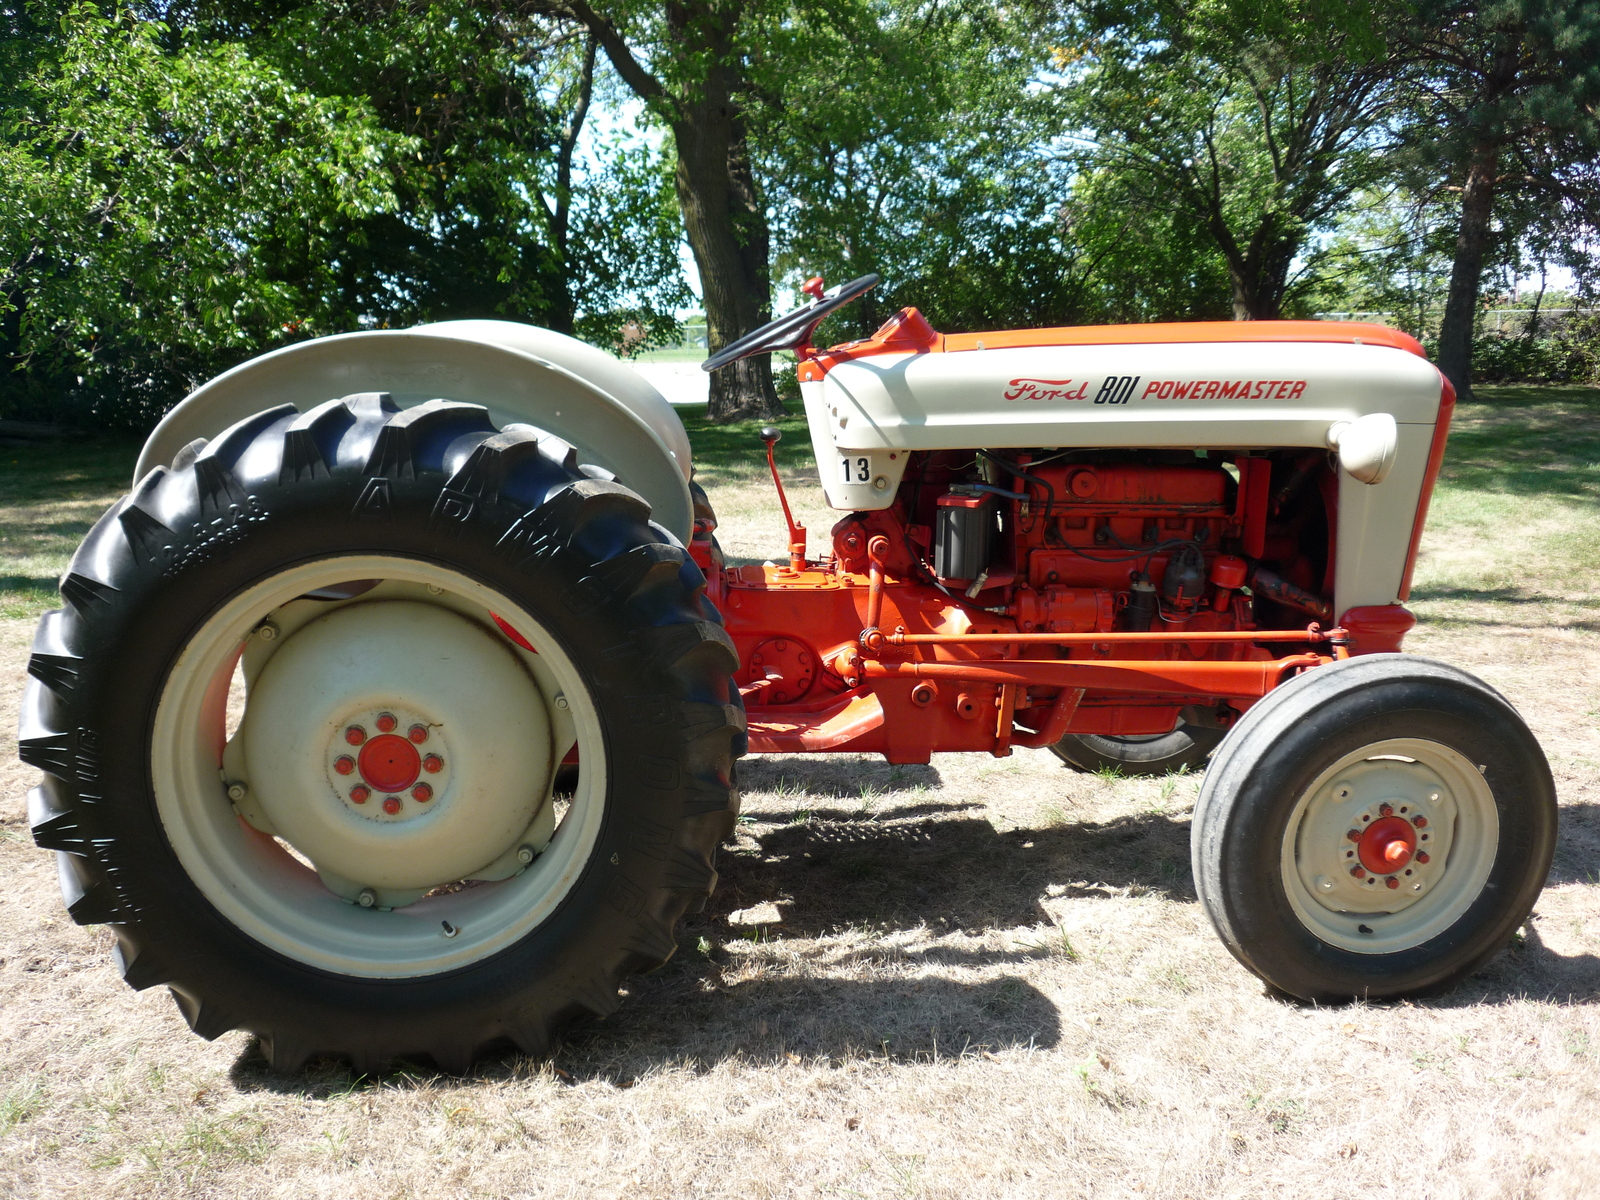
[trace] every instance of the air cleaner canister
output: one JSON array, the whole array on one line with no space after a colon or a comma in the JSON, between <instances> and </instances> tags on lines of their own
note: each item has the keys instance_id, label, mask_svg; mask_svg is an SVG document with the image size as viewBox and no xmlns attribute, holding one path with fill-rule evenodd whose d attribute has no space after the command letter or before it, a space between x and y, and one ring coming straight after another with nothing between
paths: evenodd
<instances>
[{"instance_id":1,"label":"air cleaner canister","mask_svg":"<svg viewBox=\"0 0 1600 1200\"><path fill-rule=\"evenodd\" d=\"M965 584L977 578L989 566L996 526L993 507L987 494L955 488L937 498L934 544L935 575L946 584Z\"/></svg>"}]
</instances>

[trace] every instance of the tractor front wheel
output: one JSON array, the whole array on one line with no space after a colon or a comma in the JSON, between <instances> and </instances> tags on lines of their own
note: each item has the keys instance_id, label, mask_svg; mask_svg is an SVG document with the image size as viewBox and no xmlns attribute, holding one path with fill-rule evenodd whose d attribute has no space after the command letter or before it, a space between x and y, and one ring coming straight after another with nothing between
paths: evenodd
<instances>
[{"instance_id":1,"label":"tractor front wheel","mask_svg":"<svg viewBox=\"0 0 1600 1200\"><path fill-rule=\"evenodd\" d=\"M1551 864L1557 824L1556 799L1549 767L1533 735L1511 705L1488 685L1455 667L1409 655L1377 653L1306 672L1261 700L1230 732L1213 758L1197 803L1192 835L1194 877L1202 904L1231 953L1273 988L1306 1001L1333 1002L1419 995L1446 989L1493 958L1528 917Z\"/></svg>"}]
</instances>

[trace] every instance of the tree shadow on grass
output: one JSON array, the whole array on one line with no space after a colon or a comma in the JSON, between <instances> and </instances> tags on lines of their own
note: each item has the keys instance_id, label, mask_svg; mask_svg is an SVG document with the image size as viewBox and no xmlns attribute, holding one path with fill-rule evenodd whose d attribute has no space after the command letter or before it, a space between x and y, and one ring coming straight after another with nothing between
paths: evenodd
<instances>
[{"instance_id":1,"label":"tree shadow on grass","mask_svg":"<svg viewBox=\"0 0 1600 1200\"><path fill-rule=\"evenodd\" d=\"M1581 608L1600 608L1600 598L1580 596L1552 596L1538 592L1530 592L1515 586L1484 588L1440 585L1436 586L1418 585L1411 593L1411 600L1420 602L1457 600L1542 607L1555 603Z\"/></svg>"}]
</instances>

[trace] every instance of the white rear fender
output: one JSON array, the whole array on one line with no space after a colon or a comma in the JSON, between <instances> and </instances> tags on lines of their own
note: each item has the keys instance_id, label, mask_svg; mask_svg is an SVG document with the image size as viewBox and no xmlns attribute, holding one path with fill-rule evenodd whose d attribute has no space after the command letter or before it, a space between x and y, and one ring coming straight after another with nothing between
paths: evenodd
<instances>
[{"instance_id":1,"label":"white rear fender","mask_svg":"<svg viewBox=\"0 0 1600 1200\"><path fill-rule=\"evenodd\" d=\"M135 482L197 438L211 438L245 416L288 402L303 411L332 398L363 392L388 392L402 408L438 398L485 405L496 424L527 423L576 446L580 461L606 468L651 504L653 518L687 544L693 519L688 486L692 463L690 445L678 415L649 383L611 355L563 334L511 321L474 320L437 323L400 331L374 331L331 336L285 347L248 361L201 386L167 414L147 440L136 467Z\"/></svg>"}]
</instances>

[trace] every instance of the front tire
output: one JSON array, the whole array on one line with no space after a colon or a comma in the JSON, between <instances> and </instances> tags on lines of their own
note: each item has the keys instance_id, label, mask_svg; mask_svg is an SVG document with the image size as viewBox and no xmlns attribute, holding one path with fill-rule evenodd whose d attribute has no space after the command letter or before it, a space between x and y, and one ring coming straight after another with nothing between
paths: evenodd
<instances>
[{"instance_id":1,"label":"front tire","mask_svg":"<svg viewBox=\"0 0 1600 1200\"><path fill-rule=\"evenodd\" d=\"M275 1068L293 1069L314 1053L348 1057L360 1071L416 1055L458 1072L496 1044L541 1054L567 1020L614 1011L621 978L671 956L675 920L714 887L713 854L738 812L732 761L743 749L743 714L731 676L738 662L694 564L634 493L578 462L570 447L526 426L497 431L481 407L436 401L401 412L382 395L359 395L300 414L287 406L248 419L148 476L91 531L61 584L67 607L41 620L23 712L22 757L47 773L29 800L35 841L57 853L64 898L75 921L113 925L123 974L134 988L167 983L191 1027L209 1039L236 1027L256 1033ZM575 745L580 771L570 799L553 795L558 764Z\"/></svg>"},{"instance_id":2,"label":"front tire","mask_svg":"<svg viewBox=\"0 0 1600 1200\"><path fill-rule=\"evenodd\" d=\"M1231 953L1273 988L1306 1001L1330 1002L1420 995L1444 990L1479 968L1502 949L1531 911L1551 864L1557 825L1556 796L1548 764L1531 732L1507 700L1481 681L1449 665L1407 655L1377 653L1318 668L1273 691L1246 714L1216 752L1197 803L1192 832L1193 870L1201 903Z\"/></svg>"}]
</instances>

